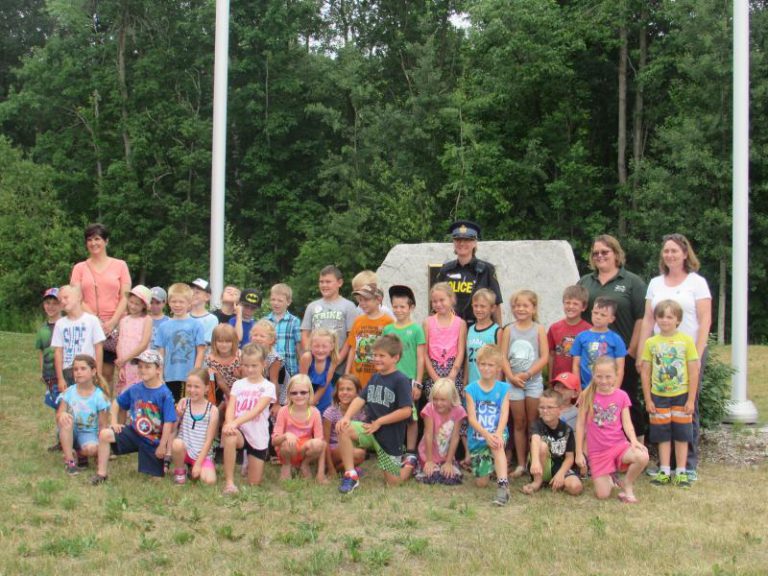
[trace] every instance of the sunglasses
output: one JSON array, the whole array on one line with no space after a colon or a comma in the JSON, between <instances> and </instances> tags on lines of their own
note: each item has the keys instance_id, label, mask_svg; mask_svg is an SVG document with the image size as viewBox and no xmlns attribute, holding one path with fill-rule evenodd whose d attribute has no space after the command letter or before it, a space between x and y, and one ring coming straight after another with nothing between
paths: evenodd
<instances>
[{"instance_id":1,"label":"sunglasses","mask_svg":"<svg viewBox=\"0 0 768 576\"><path fill-rule=\"evenodd\" d=\"M592 251L591 256L594 257L602 256L605 257L611 254L613 252L610 250L594 250L596 251Z\"/></svg>"},{"instance_id":2,"label":"sunglasses","mask_svg":"<svg viewBox=\"0 0 768 576\"><path fill-rule=\"evenodd\" d=\"M301 390L297 391L291 391L289 394L292 396L305 396L309 394L309 391L305 390Z\"/></svg>"}]
</instances>

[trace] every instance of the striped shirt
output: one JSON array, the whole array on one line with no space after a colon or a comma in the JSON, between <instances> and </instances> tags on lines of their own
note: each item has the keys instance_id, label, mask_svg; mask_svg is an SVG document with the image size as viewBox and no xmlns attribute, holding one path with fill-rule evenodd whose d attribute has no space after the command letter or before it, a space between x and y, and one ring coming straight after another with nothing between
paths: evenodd
<instances>
[{"instance_id":1,"label":"striped shirt","mask_svg":"<svg viewBox=\"0 0 768 576\"><path fill-rule=\"evenodd\" d=\"M206 407L202 414L193 414L191 405L191 401L187 399L185 406L180 417L178 437L184 442L188 456L192 460L197 460L205 443L206 437L210 422L212 404L206 401ZM212 446L208 456L213 458Z\"/></svg>"},{"instance_id":2,"label":"striped shirt","mask_svg":"<svg viewBox=\"0 0 768 576\"><path fill-rule=\"evenodd\" d=\"M297 317L286 311L284 315L279 321L275 319L274 313L270 313L266 318L275 324L276 336L275 348L282 359L287 372L287 379L298 373L298 364L297 347L301 341L300 321Z\"/></svg>"}]
</instances>

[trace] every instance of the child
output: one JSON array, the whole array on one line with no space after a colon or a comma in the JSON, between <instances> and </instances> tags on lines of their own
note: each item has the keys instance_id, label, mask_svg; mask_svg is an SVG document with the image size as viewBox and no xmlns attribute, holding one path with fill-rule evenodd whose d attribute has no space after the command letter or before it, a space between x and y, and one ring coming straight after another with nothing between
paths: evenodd
<instances>
[{"instance_id":1,"label":"child","mask_svg":"<svg viewBox=\"0 0 768 576\"><path fill-rule=\"evenodd\" d=\"M277 391L276 391L279 403L273 404L273 415L276 415L280 405L286 404L286 394L279 382L279 377L283 364L282 359L277 352L275 347L276 341L276 332L274 324L268 320L264 319L260 319L252 327L250 333L250 341L254 343L262 345L268 352L265 362L265 371L264 376L271 382L276 383Z\"/></svg>"},{"instance_id":2,"label":"child","mask_svg":"<svg viewBox=\"0 0 768 576\"><path fill-rule=\"evenodd\" d=\"M178 403L185 395L185 383L187 375L194 369L202 366L205 343L202 325L195 320L189 317L189 310L191 306L193 294L192 290L187 284L175 283L168 289L169 304L173 317L170 321L161 325L156 336L155 347L165 360L163 376L166 384L173 394L174 403Z\"/></svg>"},{"instance_id":3,"label":"child","mask_svg":"<svg viewBox=\"0 0 768 576\"><path fill-rule=\"evenodd\" d=\"M176 412L172 393L162 381L163 359L160 353L155 350L146 350L132 360L137 364L142 381L124 391L113 401L110 412L110 426L101 430L99 434L98 461L97 474L90 479L93 486L107 482L110 451L120 455L138 452L138 472L154 477L162 477L164 473L164 460L172 435L173 425L176 421ZM125 425L120 424L128 414L130 423Z\"/></svg>"},{"instance_id":4,"label":"child","mask_svg":"<svg viewBox=\"0 0 768 576\"><path fill-rule=\"evenodd\" d=\"M208 371L204 369L195 369L188 375L185 388L188 395L176 405L177 421L177 437L172 441L173 477L174 484L180 485L185 483L187 478L187 466L191 467L189 475L193 480L201 480L204 484L213 485L216 481L216 475L213 454L213 442L219 426L219 410L206 397L208 385Z\"/></svg>"},{"instance_id":5,"label":"child","mask_svg":"<svg viewBox=\"0 0 768 576\"><path fill-rule=\"evenodd\" d=\"M505 446L508 439L507 425L509 414L509 398L511 387L509 383L498 380L502 364L502 354L498 347L493 345L487 345L478 350L477 363L481 375L480 380L470 383L466 390L467 415L470 427L468 441L472 469L477 487L487 487L491 472L495 471L497 479L497 492L493 503L500 506L506 505L509 499L509 487Z\"/></svg>"},{"instance_id":6,"label":"child","mask_svg":"<svg viewBox=\"0 0 768 576\"><path fill-rule=\"evenodd\" d=\"M298 360L301 350L301 339L300 320L287 310L292 301L292 289L287 284L279 283L271 287L270 294L270 305L272 310L265 318L274 324L276 332L276 342L275 346L278 354L283 360L287 379L298 373Z\"/></svg>"},{"instance_id":7,"label":"child","mask_svg":"<svg viewBox=\"0 0 768 576\"><path fill-rule=\"evenodd\" d=\"M381 312L378 298L379 290L371 285L365 285L353 293L364 313L356 318L348 334L348 338L340 353L340 357L347 357L345 373L357 375L364 389L374 372L372 352L372 345L382 333L383 328L393 322L391 317Z\"/></svg>"},{"instance_id":8,"label":"child","mask_svg":"<svg viewBox=\"0 0 768 576\"><path fill-rule=\"evenodd\" d=\"M47 320L37 331L35 342L35 348L39 353L39 364L41 372L41 379L46 388L44 403L55 410L57 406L58 390L54 360L55 352L51 345L52 337L56 321L61 318L61 305L58 299L59 288L53 287L43 293L42 306ZM51 448L57 451L60 447L58 441Z\"/></svg>"},{"instance_id":9,"label":"child","mask_svg":"<svg viewBox=\"0 0 768 576\"><path fill-rule=\"evenodd\" d=\"M476 320L467 330L467 342L465 382L470 383L480 379L480 374L476 362L476 353L485 345L495 345L499 343L501 328L493 320L494 313L496 308L496 294L488 288L481 288L474 293L471 300L473 313Z\"/></svg>"},{"instance_id":10,"label":"child","mask_svg":"<svg viewBox=\"0 0 768 576\"><path fill-rule=\"evenodd\" d=\"M557 374L571 371L573 366L571 350L574 339L580 333L591 328L591 324L585 321L581 317L582 312L587 308L589 297L587 289L579 285L572 285L565 289L563 295L563 309L565 317L551 325L547 333L549 353L548 373L550 378Z\"/></svg>"},{"instance_id":11,"label":"child","mask_svg":"<svg viewBox=\"0 0 768 576\"><path fill-rule=\"evenodd\" d=\"M234 328L228 324L220 324L212 331L211 351L206 360L213 389L212 394L209 387L208 401L215 402L222 412L225 408L232 386L241 376L239 341Z\"/></svg>"},{"instance_id":12,"label":"child","mask_svg":"<svg viewBox=\"0 0 768 576\"><path fill-rule=\"evenodd\" d=\"M149 315L152 320L152 329L151 344L154 348L154 344L159 326L171 319L165 314L164 309L167 298L167 293L162 287L156 286L151 289L151 297L149 311Z\"/></svg>"},{"instance_id":13,"label":"child","mask_svg":"<svg viewBox=\"0 0 768 576\"><path fill-rule=\"evenodd\" d=\"M275 385L263 377L267 351L259 344L251 343L242 349L241 366L245 377L235 382L231 389L222 434L224 457L223 463L225 480L224 495L240 492L234 483L235 450L243 448L248 459L247 470L247 480L250 485L258 485L262 481L265 462L268 456L269 430L268 418L270 405L276 401Z\"/></svg>"},{"instance_id":14,"label":"child","mask_svg":"<svg viewBox=\"0 0 768 576\"><path fill-rule=\"evenodd\" d=\"M560 408L560 419L575 431L578 414L578 409L576 403L581 389L578 375L569 371L558 374L552 381L553 388L561 397Z\"/></svg>"},{"instance_id":15,"label":"child","mask_svg":"<svg viewBox=\"0 0 768 576\"><path fill-rule=\"evenodd\" d=\"M107 427L110 403L104 392L105 382L97 372L95 359L87 355L75 355L72 368L75 385L63 392L58 399L57 422L62 449L64 454L66 472L71 475L77 475L79 467L86 467L88 463L88 456L97 456L100 430Z\"/></svg>"},{"instance_id":16,"label":"child","mask_svg":"<svg viewBox=\"0 0 768 576\"><path fill-rule=\"evenodd\" d=\"M402 459L402 450L405 439L406 423L412 412L411 381L396 368L402 352L402 344L395 335L386 335L377 339L373 346L374 363L376 371L369 383L350 404L344 416L337 424L341 456L345 472L338 490L344 494L351 493L359 484L359 476L354 464L355 447L376 452L379 465L382 469L387 485L397 485L409 478L418 460L411 454ZM364 407L370 423L351 420Z\"/></svg>"},{"instance_id":17,"label":"child","mask_svg":"<svg viewBox=\"0 0 768 576\"><path fill-rule=\"evenodd\" d=\"M596 359L592 369L593 380L581 395L577 425L575 463L581 469L582 475L586 474L588 461L596 498L609 499L614 483L612 476L617 470L627 470L623 482L623 489L618 496L623 503L637 503L633 488L635 481L648 463L648 451L637 439L631 420L629 409L631 402L627 394L618 387L619 380L616 360L609 356L601 356ZM584 457L584 446L585 438L589 456Z\"/></svg>"},{"instance_id":18,"label":"child","mask_svg":"<svg viewBox=\"0 0 768 576\"><path fill-rule=\"evenodd\" d=\"M342 466L341 457L336 429L336 425L343 417L352 401L360 394L362 387L358 378L350 374L339 376L333 396L333 404L323 411L323 423L324 437L327 447L326 462L328 474L335 475L338 467ZM356 468L366 459L366 449L356 447L353 452L354 464ZM367 422L366 411L362 410L351 417L353 421Z\"/></svg>"},{"instance_id":19,"label":"child","mask_svg":"<svg viewBox=\"0 0 768 576\"><path fill-rule=\"evenodd\" d=\"M460 396L463 397L463 365L466 346L467 327L465 322L454 313L455 296L449 284L445 282L435 283L430 292L430 301L433 314L427 318L424 323L427 357L425 364L428 377L424 384L423 393L428 398L432 384L441 377L446 377L454 381Z\"/></svg>"},{"instance_id":20,"label":"child","mask_svg":"<svg viewBox=\"0 0 768 576\"><path fill-rule=\"evenodd\" d=\"M582 491L582 485L578 475L573 469L575 445L573 430L560 419L561 396L553 390L545 390L541 396L538 408L540 419L533 422L531 426L531 442L530 471L533 481L522 488L525 494L531 495L540 489L543 483L548 483L554 491L562 490L571 495L579 495Z\"/></svg>"},{"instance_id":21,"label":"child","mask_svg":"<svg viewBox=\"0 0 768 576\"><path fill-rule=\"evenodd\" d=\"M190 312L190 317L201 323L203 329L204 339L207 346L211 341L213 329L218 325L219 321L218 317L212 313L208 311L207 306L211 298L209 282L201 278L197 278L190 284L193 293L192 302L192 306Z\"/></svg>"},{"instance_id":22,"label":"child","mask_svg":"<svg viewBox=\"0 0 768 576\"><path fill-rule=\"evenodd\" d=\"M538 299L537 294L530 290L520 290L511 296L511 306L515 321L503 329L501 349L506 352L503 362L503 370L508 382L512 384L510 392L511 410L513 420L514 442L517 459L517 465L511 476L516 479L524 474L527 460L528 432L531 424L538 416L538 400L543 391L543 380L541 372L548 362L549 352L546 333L543 326L539 324L537 315Z\"/></svg>"},{"instance_id":23,"label":"child","mask_svg":"<svg viewBox=\"0 0 768 576\"><path fill-rule=\"evenodd\" d=\"M229 324L231 319L236 317L236 308L241 296L241 292L239 288L233 285L226 285L223 290L221 297L221 301L220 308L214 311L213 313L217 318L220 324Z\"/></svg>"},{"instance_id":24,"label":"child","mask_svg":"<svg viewBox=\"0 0 768 576\"><path fill-rule=\"evenodd\" d=\"M240 297L240 304L236 308L236 315L228 321L235 328L240 344L241 349L250 342L250 331L255 321L254 314L259 307L261 302L261 298L257 290L251 288L243 290Z\"/></svg>"},{"instance_id":25,"label":"child","mask_svg":"<svg viewBox=\"0 0 768 576\"><path fill-rule=\"evenodd\" d=\"M691 485L685 468L688 452L688 445L693 439L693 415L698 388L699 372L698 355L694 340L688 335L678 330L683 317L683 311L679 303L670 299L659 301L654 310L654 318L660 330L658 334L646 340L642 356L641 378L646 407L650 420L649 440L658 444L660 470L650 482L655 485L665 485L671 483L676 486L687 488ZM670 467L672 442L674 442L675 458L677 465L674 477Z\"/></svg>"},{"instance_id":26,"label":"child","mask_svg":"<svg viewBox=\"0 0 768 576\"><path fill-rule=\"evenodd\" d=\"M419 481L430 484L454 485L462 482L462 472L455 460L456 451L459 443L461 424L466 417L466 411L461 405L461 401L453 381L447 378L440 378L433 385L429 402L420 412L424 422L424 434L418 447L419 455L420 472L416 477Z\"/></svg>"},{"instance_id":27,"label":"child","mask_svg":"<svg viewBox=\"0 0 768 576\"><path fill-rule=\"evenodd\" d=\"M119 336L117 344L115 366L119 369L118 380L115 390L117 395L141 380L138 370L130 361L138 355L149 346L152 333L152 320L147 314L151 299L151 290L143 285L137 285L128 293L127 314L119 321Z\"/></svg>"},{"instance_id":28,"label":"child","mask_svg":"<svg viewBox=\"0 0 768 576\"><path fill-rule=\"evenodd\" d=\"M311 403L313 392L311 382L305 374L299 374L292 377L287 386L288 404L279 409L272 439L281 467L280 480L290 479L294 468L299 468L304 478L311 478L310 464L317 460L317 482L325 484L327 480L325 474L325 460L326 444L323 439L322 420L321 414Z\"/></svg>"},{"instance_id":29,"label":"child","mask_svg":"<svg viewBox=\"0 0 768 576\"><path fill-rule=\"evenodd\" d=\"M96 363L97 371L101 373L103 349L103 344L105 337L100 320L95 316L85 312L82 307L82 294L80 288L76 286L65 285L61 287L58 294L65 316L57 321L54 327L51 344L54 350L54 361L59 393L64 392L68 386L74 384L71 367L76 355L83 354L93 357Z\"/></svg>"},{"instance_id":30,"label":"child","mask_svg":"<svg viewBox=\"0 0 768 576\"><path fill-rule=\"evenodd\" d=\"M337 346L341 347L347 340L347 335L352 326L357 315L356 307L352 302L340 296L339 292L343 284L343 277L341 272L336 266L326 266L320 271L318 284L321 298L310 303L307 307L301 324L302 338L302 350L309 350L309 338L312 331L318 328L326 328L336 333ZM346 361L346 356L339 356L339 363Z\"/></svg>"},{"instance_id":31,"label":"child","mask_svg":"<svg viewBox=\"0 0 768 576\"><path fill-rule=\"evenodd\" d=\"M406 449L408 453L415 453L418 431L418 415L416 404L421 396L425 356L426 341L422 326L411 319L411 315L415 307L415 297L413 291L408 286L396 285L389 288L389 295L396 321L384 327L382 334L393 334L399 338L403 346L403 352L397 368L412 380L412 395L414 403L412 419L408 422L406 437Z\"/></svg>"},{"instance_id":32,"label":"child","mask_svg":"<svg viewBox=\"0 0 768 576\"><path fill-rule=\"evenodd\" d=\"M591 316L592 322L592 328L577 335L571 348L572 362L571 371L580 375L581 386L584 390L592 380L592 368L597 357L608 356L615 359L620 383L623 378L625 357L627 352L624 342L618 334L612 331L607 327L615 320L616 302L608 298L599 297L595 299Z\"/></svg>"},{"instance_id":33,"label":"child","mask_svg":"<svg viewBox=\"0 0 768 576\"><path fill-rule=\"evenodd\" d=\"M390 316L390 317L394 317L392 310L383 304L383 293L378 288L378 278L376 273L371 270L363 270L354 276L351 282L353 292L360 290L363 286L368 285L373 286L374 289L377 289L377 298L381 312ZM358 304L357 311L358 316L364 312Z\"/></svg>"},{"instance_id":34,"label":"child","mask_svg":"<svg viewBox=\"0 0 768 576\"><path fill-rule=\"evenodd\" d=\"M312 331L307 343L309 348L301 357L299 367L300 373L308 375L312 383L314 392L312 402L322 413L332 403L334 374L339 361L339 357L337 352L336 333L328 329L320 328Z\"/></svg>"}]
</instances>

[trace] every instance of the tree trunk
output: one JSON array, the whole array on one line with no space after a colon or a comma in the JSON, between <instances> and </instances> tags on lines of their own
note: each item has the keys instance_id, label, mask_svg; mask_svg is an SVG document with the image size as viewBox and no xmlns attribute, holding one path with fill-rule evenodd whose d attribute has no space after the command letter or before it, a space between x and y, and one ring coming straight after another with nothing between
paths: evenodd
<instances>
[{"instance_id":1,"label":"tree trunk","mask_svg":"<svg viewBox=\"0 0 768 576\"><path fill-rule=\"evenodd\" d=\"M126 165L130 169L132 165L132 150L130 137L128 131L128 112L127 108L128 98L128 92L126 78L126 68L125 59L127 27L124 21L119 29L118 36L118 56L117 60L118 70L118 83L121 101L122 135Z\"/></svg>"},{"instance_id":2,"label":"tree trunk","mask_svg":"<svg viewBox=\"0 0 768 576\"><path fill-rule=\"evenodd\" d=\"M618 95L618 125L617 148L617 161L618 183L619 191L623 190L627 182L626 153L627 140L626 136L627 128L626 108L627 82L627 68L628 54L627 39L628 35L626 26L622 26L620 30L620 43ZM618 228L620 237L626 236L626 215L620 203L619 208Z\"/></svg>"},{"instance_id":3,"label":"tree trunk","mask_svg":"<svg viewBox=\"0 0 768 576\"><path fill-rule=\"evenodd\" d=\"M639 80L635 82L636 90L634 111L633 118L633 169L632 190L637 189L639 182L639 168L643 157L645 140L644 142L643 118L644 106L644 92L642 84ZM647 44L646 23L648 19L648 12L646 7L643 7L640 18L641 18L638 49L639 49L638 63L635 75L636 79L640 77L646 66L647 62ZM631 206L636 209L636 201L634 193L631 199Z\"/></svg>"}]
</instances>

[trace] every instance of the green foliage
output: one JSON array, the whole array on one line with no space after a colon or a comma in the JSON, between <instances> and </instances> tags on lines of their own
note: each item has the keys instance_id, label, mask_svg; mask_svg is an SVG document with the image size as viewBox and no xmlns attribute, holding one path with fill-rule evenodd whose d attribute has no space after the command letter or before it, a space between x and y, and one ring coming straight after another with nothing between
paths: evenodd
<instances>
[{"instance_id":1,"label":"green foliage","mask_svg":"<svg viewBox=\"0 0 768 576\"><path fill-rule=\"evenodd\" d=\"M727 403L730 397L731 385L731 380L734 370L730 365L724 363L719 357L714 347L714 340L710 340L708 348L708 356L703 375L702 384L699 394L700 423L703 428L712 428L722 423Z\"/></svg>"}]
</instances>

